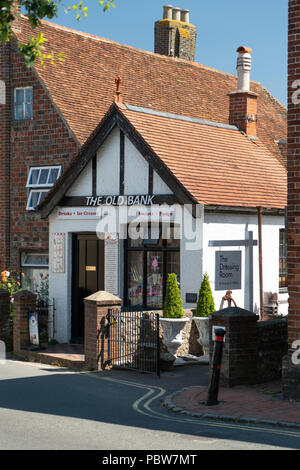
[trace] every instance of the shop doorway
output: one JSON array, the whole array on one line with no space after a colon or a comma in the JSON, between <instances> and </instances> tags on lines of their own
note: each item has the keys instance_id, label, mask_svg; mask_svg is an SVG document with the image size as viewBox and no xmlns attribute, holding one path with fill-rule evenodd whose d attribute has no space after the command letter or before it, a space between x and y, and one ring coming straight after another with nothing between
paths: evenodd
<instances>
[{"instance_id":1,"label":"shop doorway","mask_svg":"<svg viewBox=\"0 0 300 470\"><path fill-rule=\"evenodd\" d=\"M104 241L98 239L97 235L89 234L73 234L72 247L73 270L72 289L72 342L83 343L84 337L84 298L100 290L104 290Z\"/></svg>"}]
</instances>

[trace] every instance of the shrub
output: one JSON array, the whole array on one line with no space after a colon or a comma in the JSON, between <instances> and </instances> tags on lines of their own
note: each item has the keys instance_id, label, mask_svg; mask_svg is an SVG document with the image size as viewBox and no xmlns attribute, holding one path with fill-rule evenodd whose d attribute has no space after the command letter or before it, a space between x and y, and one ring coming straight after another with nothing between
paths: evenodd
<instances>
[{"instance_id":1,"label":"shrub","mask_svg":"<svg viewBox=\"0 0 300 470\"><path fill-rule=\"evenodd\" d=\"M168 280L163 312L164 317L169 318L184 318L184 313L182 305L182 301L179 287L177 281L176 274L172 273L168 275Z\"/></svg>"},{"instance_id":2,"label":"shrub","mask_svg":"<svg viewBox=\"0 0 300 470\"><path fill-rule=\"evenodd\" d=\"M207 273L205 273L203 277L203 278L200 289L199 294L195 316L202 317L206 317L211 313L215 312L215 305L210 285L209 278Z\"/></svg>"}]
</instances>

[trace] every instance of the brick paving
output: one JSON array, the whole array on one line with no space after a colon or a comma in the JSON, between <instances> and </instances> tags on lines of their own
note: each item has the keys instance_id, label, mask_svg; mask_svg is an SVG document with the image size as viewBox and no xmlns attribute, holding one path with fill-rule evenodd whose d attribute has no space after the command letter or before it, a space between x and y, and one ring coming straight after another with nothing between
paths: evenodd
<instances>
[{"instance_id":1,"label":"brick paving","mask_svg":"<svg viewBox=\"0 0 300 470\"><path fill-rule=\"evenodd\" d=\"M282 399L280 381L275 383L260 385L251 387L245 386L238 386L231 388L220 388L219 395L219 404L214 406L206 406L205 402L207 398L207 386L198 386L186 388L179 391L166 398L165 405L171 410L200 417L226 419L237 421L245 421L272 424L290 425L300 427L300 403L287 401Z\"/></svg>"}]
</instances>

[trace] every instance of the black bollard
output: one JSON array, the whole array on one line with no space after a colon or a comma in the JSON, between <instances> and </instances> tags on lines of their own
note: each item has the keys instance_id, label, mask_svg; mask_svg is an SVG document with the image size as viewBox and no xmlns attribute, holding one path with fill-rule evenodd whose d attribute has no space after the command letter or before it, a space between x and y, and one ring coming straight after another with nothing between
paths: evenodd
<instances>
[{"instance_id":1,"label":"black bollard","mask_svg":"<svg viewBox=\"0 0 300 470\"><path fill-rule=\"evenodd\" d=\"M207 400L205 404L208 406L218 405L219 380L221 367L223 344L225 333L225 329L216 329L215 332L216 339L215 341L213 359L213 368L212 373L211 380L208 391L208 396Z\"/></svg>"}]
</instances>

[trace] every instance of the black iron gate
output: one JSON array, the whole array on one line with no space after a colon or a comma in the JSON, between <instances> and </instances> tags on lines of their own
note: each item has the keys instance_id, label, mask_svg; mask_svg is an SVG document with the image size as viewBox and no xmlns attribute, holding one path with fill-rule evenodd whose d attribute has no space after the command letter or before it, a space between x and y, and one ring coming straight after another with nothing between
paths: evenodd
<instances>
[{"instance_id":1,"label":"black iron gate","mask_svg":"<svg viewBox=\"0 0 300 470\"><path fill-rule=\"evenodd\" d=\"M132 369L147 373L153 373L160 377L160 353L159 330L159 314L151 312L141 311L121 311L114 309L110 309L107 316L108 324L107 329L108 351L108 361L112 367Z\"/></svg>"}]
</instances>

